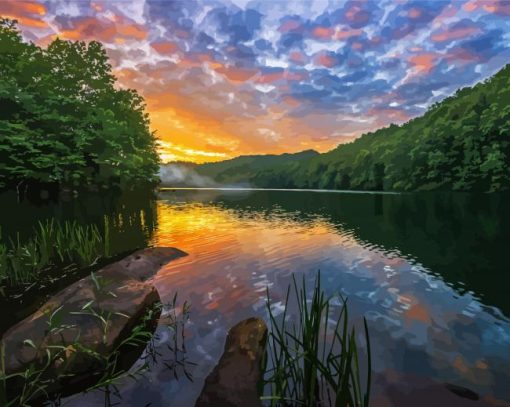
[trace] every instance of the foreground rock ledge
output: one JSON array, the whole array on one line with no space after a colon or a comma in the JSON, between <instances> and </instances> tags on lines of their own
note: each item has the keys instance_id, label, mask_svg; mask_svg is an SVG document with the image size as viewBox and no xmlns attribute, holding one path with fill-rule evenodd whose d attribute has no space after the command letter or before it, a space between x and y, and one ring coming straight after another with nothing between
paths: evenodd
<instances>
[{"instance_id":1,"label":"foreground rock ledge","mask_svg":"<svg viewBox=\"0 0 510 407\"><path fill-rule=\"evenodd\" d=\"M203 389L196 403L197 407L209 407L221 406L226 407L237 406L249 407L262 406L258 391L258 384L262 377L261 363L265 350L267 335L267 328L263 320L256 318L250 318L235 325L228 333L224 352L218 364L207 378Z\"/></svg>"},{"instance_id":2,"label":"foreground rock ledge","mask_svg":"<svg viewBox=\"0 0 510 407\"><path fill-rule=\"evenodd\" d=\"M46 358L45 349L49 346L69 346L68 358L58 366L51 366L51 373L56 376L72 375L71 381L76 383L90 375L90 370L94 363L93 358L87 358L82 352L78 357L71 347L72 343L76 342L102 355L107 355L116 348L142 318L147 308L159 300L159 294L148 280L165 264L173 260L186 255L186 253L175 248L160 247L142 249L119 261L106 266L94 274L95 280L90 276L84 278L71 285L51 298L37 311L9 329L1 338L5 351L5 374L24 372L31 365L38 367L44 365ZM107 322L107 328L101 319L83 311L85 304L91 304L84 310L91 309L103 316ZM49 313L54 313L53 324L49 323ZM57 326L52 331L52 325Z\"/></svg>"}]
</instances>

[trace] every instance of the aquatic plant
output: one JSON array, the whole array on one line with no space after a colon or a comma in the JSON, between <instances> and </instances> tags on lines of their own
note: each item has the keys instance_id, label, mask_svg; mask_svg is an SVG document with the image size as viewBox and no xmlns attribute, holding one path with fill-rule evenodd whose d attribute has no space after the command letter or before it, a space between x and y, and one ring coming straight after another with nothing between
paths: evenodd
<instances>
[{"instance_id":1,"label":"aquatic plant","mask_svg":"<svg viewBox=\"0 0 510 407\"><path fill-rule=\"evenodd\" d=\"M107 354L102 354L80 343L80 333L76 333L75 340L65 346L40 344L35 344L30 338L24 341L25 345L36 349L38 353L45 355L43 363L31 365L22 372L6 375L5 370L5 358L4 345L0 342L0 405L5 407L28 406L45 401L52 401L59 405L60 394L53 393L54 386L59 380L72 378L69 376L55 376L55 367L60 366L68 360L81 355L91 358L95 361L94 369L89 372L94 381L84 392L100 390L104 392L106 406L114 405L111 395L121 396L117 385L122 379L129 378L136 379L149 370L150 366L158 362L160 354L157 349L158 336L154 329L154 322L159 316L162 310L167 309L168 314L164 325L174 333L173 345L168 345L174 352L175 359L162 362L175 373L175 366L184 367L185 377L191 380L190 374L186 371L185 366L195 364L185 359L186 348L184 342L184 326L189 319L190 305L185 301L182 312L177 313L176 295L172 303L164 305L159 302L148 308L140 321L114 349ZM111 313L103 311L92 301L85 304L76 314L87 315L98 319L103 331L103 341L105 341L111 326ZM47 312L48 332L59 335L66 330L76 328L62 323L64 316L62 307ZM126 354L145 347L139 363L132 366L126 366L124 361ZM104 291L100 278L93 275L97 290ZM17 390L13 393L11 386L15 381Z\"/></svg>"},{"instance_id":2,"label":"aquatic plant","mask_svg":"<svg viewBox=\"0 0 510 407\"><path fill-rule=\"evenodd\" d=\"M364 390L362 384L358 347L355 327L349 323L347 300L338 295L341 305L340 314L335 319L331 303L334 297L327 297L321 287L320 273L316 278L311 297L307 296L307 289L304 277L300 288L293 276L293 285L289 285L285 301L283 315L277 316L271 303L268 289L266 302L270 325L266 359L263 364L265 372L262 391L266 391L262 399L269 401L271 406L292 405L306 406L365 407L369 405L371 381L371 358L368 328L364 319L364 332L367 350L367 376ZM289 302L291 291L297 304L297 320L290 325Z\"/></svg>"},{"instance_id":3,"label":"aquatic plant","mask_svg":"<svg viewBox=\"0 0 510 407\"><path fill-rule=\"evenodd\" d=\"M106 216L104 237L96 225L81 225L74 221L57 222L53 219L38 223L34 230L33 236L29 240L22 242L18 233L15 239L9 239L8 243L0 244L0 286L4 285L15 286L32 283L38 279L42 271L55 267L65 267L73 264L79 267L91 265L101 258L111 256L110 243L110 226Z\"/></svg>"}]
</instances>

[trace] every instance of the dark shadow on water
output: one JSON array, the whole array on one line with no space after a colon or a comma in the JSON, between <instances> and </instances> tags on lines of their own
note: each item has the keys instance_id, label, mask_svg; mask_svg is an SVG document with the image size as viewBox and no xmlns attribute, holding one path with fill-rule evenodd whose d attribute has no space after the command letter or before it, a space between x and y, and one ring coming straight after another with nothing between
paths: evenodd
<instances>
[{"instance_id":1,"label":"dark shadow on water","mask_svg":"<svg viewBox=\"0 0 510 407\"><path fill-rule=\"evenodd\" d=\"M232 191L177 191L160 193L161 198L177 202L204 202L241 212L241 216L263 215L269 217L275 210L282 211L298 220L308 220L320 216L341 232L350 234L364 245L375 246L388 253L394 253L405 257L412 262L419 263L455 288L459 294L470 290L486 304L496 306L510 317L510 297L507 292L510 281L508 250L510 239L510 194L422 193L391 195L384 195L270 191L255 191L249 194L244 191L240 194Z\"/></svg>"},{"instance_id":2,"label":"dark shadow on water","mask_svg":"<svg viewBox=\"0 0 510 407\"><path fill-rule=\"evenodd\" d=\"M193 381L192 368L197 365L187 356L186 337L186 328L190 318L190 308L187 302L179 304L176 295L171 303L163 305L159 304L155 318L146 322L144 329L154 333L146 345L136 346L124 345L119 349L116 372L128 372L119 379L98 388L81 393L70 387L65 394L53 394L51 400L43 401L40 405L46 407L75 406L87 406L91 405L109 407L119 406L130 402L123 397L123 387L128 381L132 385L141 381L154 370L158 370L160 365L164 366L163 370L170 374L175 381L184 380ZM88 385L94 385L94 377Z\"/></svg>"},{"instance_id":3,"label":"dark shadow on water","mask_svg":"<svg viewBox=\"0 0 510 407\"><path fill-rule=\"evenodd\" d=\"M71 198L62 200L31 200L26 198L21 201L13 190L0 194L0 241L5 244L11 240L24 242L32 238L39 222L54 219L58 222L74 221L82 225L96 225L101 233L105 237L105 226L108 221L108 229L111 259L100 259L91 267L79 268L75 265L63 268L55 267L43 272L37 282L17 287L4 287L4 295L0 295L0 307L11 311L0 318L0 332L32 313L48 299L50 295L62 289L82 277L113 261L119 260L138 248L146 247L150 242L153 234L157 227L157 215L154 191L148 189L142 189L134 192L124 193L109 192L84 194Z\"/></svg>"}]
</instances>

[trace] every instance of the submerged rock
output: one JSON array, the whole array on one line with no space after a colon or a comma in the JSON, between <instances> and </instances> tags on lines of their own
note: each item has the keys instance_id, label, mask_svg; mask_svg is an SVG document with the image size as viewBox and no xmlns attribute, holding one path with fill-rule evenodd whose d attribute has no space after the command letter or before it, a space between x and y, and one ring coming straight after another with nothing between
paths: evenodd
<instances>
[{"instance_id":1,"label":"submerged rock","mask_svg":"<svg viewBox=\"0 0 510 407\"><path fill-rule=\"evenodd\" d=\"M267 337L267 328L263 320L256 318L250 318L235 325L229 332L227 336L224 352L218 364L207 378L203 389L196 403L196 407L217 406L222 406L226 407L237 406L249 407L262 405L259 396L258 387L263 374L261 362L264 355Z\"/></svg>"},{"instance_id":2,"label":"submerged rock","mask_svg":"<svg viewBox=\"0 0 510 407\"><path fill-rule=\"evenodd\" d=\"M187 255L176 248L146 248L138 251L120 261L110 264L94 274L76 282L52 297L37 311L9 329L1 338L5 359L5 371L7 375L23 372L30 367L44 371L42 377L50 379L59 378L58 382L54 382L48 390L61 391L60 386L67 384L78 385L84 381L89 385L94 382L90 377L100 358L92 356L94 351L101 356L106 356L119 346L137 324L142 320L147 309L159 300L159 294L148 280L165 264L172 260ZM59 357L48 360L48 349L52 355L58 353Z\"/></svg>"},{"instance_id":3,"label":"submerged rock","mask_svg":"<svg viewBox=\"0 0 510 407\"><path fill-rule=\"evenodd\" d=\"M479 395L473 391L467 388L457 385L449 383L445 383L444 386L453 393L461 397L471 400L479 400Z\"/></svg>"}]
</instances>

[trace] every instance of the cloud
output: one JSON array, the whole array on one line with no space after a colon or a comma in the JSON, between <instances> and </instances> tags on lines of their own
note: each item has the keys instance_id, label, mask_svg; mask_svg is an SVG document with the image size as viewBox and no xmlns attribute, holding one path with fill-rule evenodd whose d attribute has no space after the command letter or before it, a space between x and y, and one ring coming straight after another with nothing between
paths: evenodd
<instances>
[{"instance_id":1,"label":"cloud","mask_svg":"<svg viewBox=\"0 0 510 407\"><path fill-rule=\"evenodd\" d=\"M374 2L364 1L348 1L345 7L344 12L344 20L350 27L355 28L360 28L366 26L370 22L373 15L373 10L378 8Z\"/></svg>"},{"instance_id":2,"label":"cloud","mask_svg":"<svg viewBox=\"0 0 510 407\"><path fill-rule=\"evenodd\" d=\"M160 41L158 42L154 42L150 44L152 48L154 48L158 53L163 54L170 54L178 50L179 49L177 44L173 42L169 41Z\"/></svg>"},{"instance_id":3,"label":"cloud","mask_svg":"<svg viewBox=\"0 0 510 407\"><path fill-rule=\"evenodd\" d=\"M331 68L339 64L340 62L336 54L331 52L319 52L314 56L313 60L315 64L315 65L324 67Z\"/></svg>"},{"instance_id":4,"label":"cloud","mask_svg":"<svg viewBox=\"0 0 510 407\"><path fill-rule=\"evenodd\" d=\"M165 159L194 160L198 162L219 160L245 154L296 152L310 147L325 152L338 143L392 122L401 122L421 113L432 103L493 73L507 62L510 54L508 2L492 0L442 1L415 0L347 1L339 5L321 0L289 3L276 1L244 0L176 1L147 0L56 2L42 1L0 1L0 14L19 19L24 37L44 45L57 36L74 40L99 40L104 43L121 86L135 88L146 98L152 127L165 144L159 150Z\"/></svg>"},{"instance_id":5,"label":"cloud","mask_svg":"<svg viewBox=\"0 0 510 407\"><path fill-rule=\"evenodd\" d=\"M430 73L435 66L436 62L438 59L438 55L434 53L421 53L423 54L413 55L408 60L410 64L414 69L417 74L422 74L422 73L426 74Z\"/></svg>"},{"instance_id":6,"label":"cloud","mask_svg":"<svg viewBox=\"0 0 510 407\"><path fill-rule=\"evenodd\" d=\"M146 39L148 32L144 26L139 25L120 15L114 15L109 18L96 17L88 16L55 20L58 23L64 21L60 26L61 28L58 33L58 36L64 39L75 40L97 40L106 43L111 43L118 39L123 39L142 40Z\"/></svg>"},{"instance_id":7,"label":"cloud","mask_svg":"<svg viewBox=\"0 0 510 407\"><path fill-rule=\"evenodd\" d=\"M21 25L34 28L47 28L47 23L43 18L47 12L45 5L36 1L27 1L21 2L14 0L4 0L0 2L0 15L3 17L17 20Z\"/></svg>"},{"instance_id":8,"label":"cloud","mask_svg":"<svg viewBox=\"0 0 510 407\"><path fill-rule=\"evenodd\" d=\"M481 8L484 12L491 13L503 16L510 16L510 3L506 0L471 0L463 5L463 9L469 12L473 12Z\"/></svg>"},{"instance_id":9,"label":"cloud","mask_svg":"<svg viewBox=\"0 0 510 407\"><path fill-rule=\"evenodd\" d=\"M475 23L468 19L464 19L456 23L449 27L445 27L435 32L431 36L431 41L438 43L447 43L468 37L472 36L481 32L481 28Z\"/></svg>"},{"instance_id":10,"label":"cloud","mask_svg":"<svg viewBox=\"0 0 510 407\"><path fill-rule=\"evenodd\" d=\"M255 69L238 68L234 66L223 66L214 70L223 75L232 82L237 83L244 82L255 76L257 74L257 70Z\"/></svg>"}]
</instances>

